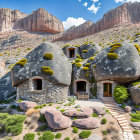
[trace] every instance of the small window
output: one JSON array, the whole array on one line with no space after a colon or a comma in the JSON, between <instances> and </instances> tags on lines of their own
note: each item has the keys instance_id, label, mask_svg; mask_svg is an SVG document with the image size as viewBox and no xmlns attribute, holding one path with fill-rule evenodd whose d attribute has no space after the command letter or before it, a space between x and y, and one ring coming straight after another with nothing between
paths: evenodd
<instances>
[{"instance_id":1,"label":"small window","mask_svg":"<svg viewBox=\"0 0 140 140\"><path fill-rule=\"evenodd\" d=\"M33 79L33 90L42 90L42 79Z\"/></svg>"},{"instance_id":2,"label":"small window","mask_svg":"<svg viewBox=\"0 0 140 140\"><path fill-rule=\"evenodd\" d=\"M69 58L71 58L75 57L75 48L70 48L69 51Z\"/></svg>"}]
</instances>

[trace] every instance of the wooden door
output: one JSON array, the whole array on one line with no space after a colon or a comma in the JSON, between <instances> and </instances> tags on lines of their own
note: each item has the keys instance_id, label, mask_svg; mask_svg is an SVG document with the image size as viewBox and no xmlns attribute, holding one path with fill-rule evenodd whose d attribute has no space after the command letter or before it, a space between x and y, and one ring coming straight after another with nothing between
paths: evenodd
<instances>
[{"instance_id":1,"label":"wooden door","mask_svg":"<svg viewBox=\"0 0 140 140\"><path fill-rule=\"evenodd\" d=\"M110 83L104 83L104 97L112 97L112 84Z\"/></svg>"}]
</instances>

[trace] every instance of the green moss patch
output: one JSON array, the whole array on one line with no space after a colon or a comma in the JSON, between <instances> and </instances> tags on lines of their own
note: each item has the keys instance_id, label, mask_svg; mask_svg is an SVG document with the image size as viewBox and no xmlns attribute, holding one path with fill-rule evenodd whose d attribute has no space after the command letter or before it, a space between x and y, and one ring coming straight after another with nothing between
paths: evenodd
<instances>
[{"instance_id":1,"label":"green moss patch","mask_svg":"<svg viewBox=\"0 0 140 140\"><path fill-rule=\"evenodd\" d=\"M80 68L82 65L81 63L76 63L76 67Z\"/></svg>"},{"instance_id":2,"label":"green moss patch","mask_svg":"<svg viewBox=\"0 0 140 140\"><path fill-rule=\"evenodd\" d=\"M41 71L47 74L48 75L53 75L54 74L53 70L50 69L52 68L45 66L44 65L41 69Z\"/></svg>"},{"instance_id":3,"label":"green moss patch","mask_svg":"<svg viewBox=\"0 0 140 140\"><path fill-rule=\"evenodd\" d=\"M83 139L87 138L91 135L91 131L82 131L79 135L79 137Z\"/></svg>"},{"instance_id":4,"label":"green moss patch","mask_svg":"<svg viewBox=\"0 0 140 140\"><path fill-rule=\"evenodd\" d=\"M53 60L53 54L51 53L45 53L44 56L45 59L49 60Z\"/></svg>"},{"instance_id":5,"label":"green moss patch","mask_svg":"<svg viewBox=\"0 0 140 140\"><path fill-rule=\"evenodd\" d=\"M130 115L132 116L131 119L132 122L140 122L140 112L137 111L137 112L133 114L131 112Z\"/></svg>"},{"instance_id":6,"label":"green moss patch","mask_svg":"<svg viewBox=\"0 0 140 140\"><path fill-rule=\"evenodd\" d=\"M27 59L25 58L23 59L22 59L17 62L16 61L16 65L26 66L24 65L27 63Z\"/></svg>"},{"instance_id":7,"label":"green moss patch","mask_svg":"<svg viewBox=\"0 0 140 140\"><path fill-rule=\"evenodd\" d=\"M114 53L107 53L107 55L108 59L112 59L113 60L118 59L118 54Z\"/></svg>"},{"instance_id":8,"label":"green moss patch","mask_svg":"<svg viewBox=\"0 0 140 140\"><path fill-rule=\"evenodd\" d=\"M84 72L85 71L88 71L91 70L87 67L83 67Z\"/></svg>"},{"instance_id":9,"label":"green moss patch","mask_svg":"<svg viewBox=\"0 0 140 140\"><path fill-rule=\"evenodd\" d=\"M134 45L136 48L140 56L140 46L138 44L134 44Z\"/></svg>"},{"instance_id":10,"label":"green moss patch","mask_svg":"<svg viewBox=\"0 0 140 140\"><path fill-rule=\"evenodd\" d=\"M81 52L86 53L88 52L88 50L84 50Z\"/></svg>"}]
</instances>

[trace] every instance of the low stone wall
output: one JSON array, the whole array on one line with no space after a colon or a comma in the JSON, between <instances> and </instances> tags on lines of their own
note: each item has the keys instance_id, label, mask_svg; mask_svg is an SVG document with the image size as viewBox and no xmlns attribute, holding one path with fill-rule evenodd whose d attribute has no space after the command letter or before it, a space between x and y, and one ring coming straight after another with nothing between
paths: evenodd
<instances>
[{"instance_id":1,"label":"low stone wall","mask_svg":"<svg viewBox=\"0 0 140 140\"><path fill-rule=\"evenodd\" d=\"M67 101L68 97L68 87L60 85L54 85L50 82L46 80L42 79L42 90L36 91L38 90L32 90L32 86L31 85L30 80L25 81L17 87L17 100L20 99L26 100L33 101L39 104L50 103L63 102Z\"/></svg>"}]
</instances>

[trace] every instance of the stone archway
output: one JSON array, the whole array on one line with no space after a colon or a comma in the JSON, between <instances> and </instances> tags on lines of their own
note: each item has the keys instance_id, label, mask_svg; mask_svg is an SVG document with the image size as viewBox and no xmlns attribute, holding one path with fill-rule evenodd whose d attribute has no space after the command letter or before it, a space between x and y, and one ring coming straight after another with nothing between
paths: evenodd
<instances>
[{"instance_id":1,"label":"stone archway","mask_svg":"<svg viewBox=\"0 0 140 140\"><path fill-rule=\"evenodd\" d=\"M77 47L73 46L69 46L67 49L67 57L73 59L71 58L76 58L77 51Z\"/></svg>"}]
</instances>

